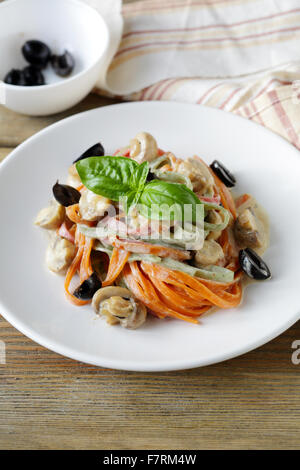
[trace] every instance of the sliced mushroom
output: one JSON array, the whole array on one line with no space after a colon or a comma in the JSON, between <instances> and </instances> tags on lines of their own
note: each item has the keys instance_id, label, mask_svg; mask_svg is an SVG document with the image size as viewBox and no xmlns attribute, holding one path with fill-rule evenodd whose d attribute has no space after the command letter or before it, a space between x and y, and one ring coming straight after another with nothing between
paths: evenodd
<instances>
[{"instance_id":1,"label":"sliced mushroom","mask_svg":"<svg viewBox=\"0 0 300 470\"><path fill-rule=\"evenodd\" d=\"M53 200L49 206L41 210L38 214L35 220L35 224L42 228L50 230L54 230L60 227L64 220L65 216L65 208L54 200Z\"/></svg>"},{"instance_id":2,"label":"sliced mushroom","mask_svg":"<svg viewBox=\"0 0 300 470\"><path fill-rule=\"evenodd\" d=\"M202 249L197 251L194 258L196 266L200 267L205 266L211 265L222 264L224 260L224 254L222 248L216 241L212 240L205 240Z\"/></svg>"},{"instance_id":3,"label":"sliced mushroom","mask_svg":"<svg viewBox=\"0 0 300 470\"><path fill-rule=\"evenodd\" d=\"M122 327L130 329L135 329L141 326L146 321L147 311L146 307L144 305L134 298L133 294L126 288L117 286L110 286L99 289L94 295L92 302L93 307L95 312L101 316L107 317L106 318L107 323L112 325L120 323Z\"/></svg>"},{"instance_id":4,"label":"sliced mushroom","mask_svg":"<svg viewBox=\"0 0 300 470\"><path fill-rule=\"evenodd\" d=\"M210 223L215 224L221 224L223 221L222 217L218 211L214 210L210 210L208 213L207 217L207 221ZM218 231L213 231L209 233L206 239L209 240L216 240L221 236L222 232L222 230Z\"/></svg>"},{"instance_id":5,"label":"sliced mushroom","mask_svg":"<svg viewBox=\"0 0 300 470\"><path fill-rule=\"evenodd\" d=\"M98 195L87 189L82 194L79 203L79 208L81 216L84 220L93 221L99 220L108 210L111 205L111 201L103 196Z\"/></svg>"},{"instance_id":6,"label":"sliced mushroom","mask_svg":"<svg viewBox=\"0 0 300 470\"><path fill-rule=\"evenodd\" d=\"M80 186L82 184L75 164L74 164L69 167L68 171L67 184L76 188Z\"/></svg>"},{"instance_id":7,"label":"sliced mushroom","mask_svg":"<svg viewBox=\"0 0 300 470\"><path fill-rule=\"evenodd\" d=\"M146 161L150 162L156 158L158 154L158 149L156 141L150 133L142 132L137 134L135 138L131 140L130 145L130 157L137 161L139 163Z\"/></svg>"},{"instance_id":8,"label":"sliced mushroom","mask_svg":"<svg viewBox=\"0 0 300 470\"><path fill-rule=\"evenodd\" d=\"M186 160L177 160L173 165L173 170L178 173L184 175L188 177L192 183L193 187L193 191L202 195L213 192L214 180L207 166L198 159L194 158L189 158Z\"/></svg>"},{"instance_id":9,"label":"sliced mushroom","mask_svg":"<svg viewBox=\"0 0 300 470\"><path fill-rule=\"evenodd\" d=\"M259 232L258 221L250 208L246 208L248 209L243 210L236 220L234 226L234 234L235 238L239 245L243 248L247 247L252 248L258 248L262 246L261 236Z\"/></svg>"},{"instance_id":10,"label":"sliced mushroom","mask_svg":"<svg viewBox=\"0 0 300 470\"><path fill-rule=\"evenodd\" d=\"M50 242L46 251L46 264L50 270L56 273L63 273L69 266L73 260L76 254L76 248L74 244L67 240L56 235L50 240Z\"/></svg>"}]
</instances>

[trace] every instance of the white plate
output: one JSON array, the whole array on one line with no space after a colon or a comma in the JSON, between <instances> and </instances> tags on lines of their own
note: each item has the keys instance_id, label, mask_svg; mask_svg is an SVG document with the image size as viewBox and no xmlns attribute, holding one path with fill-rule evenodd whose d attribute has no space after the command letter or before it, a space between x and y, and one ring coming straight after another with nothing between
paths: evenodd
<instances>
[{"instance_id":1,"label":"white plate","mask_svg":"<svg viewBox=\"0 0 300 470\"><path fill-rule=\"evenodd\" d=\"M260 346L280 334L300 318L300 301L299 293L300 279L299 241L300 165L299 152L281 138L261 127L241 118L211 108L174 103L154 102L115 105L83 113L60 122L42 131L18 147L0 166L0 203L1 225L0 262L0 311L11 324L38 343L68 357L104 367L142 371L174 370L206 365L234 357ZM32 222L39 209L46 205L51 196L51 188L57 178L64 179L71 162L87 148L99 140L103 143L107 154L126 144L138 132L143 130L152 133L157 139L160 147L173 151L178 157L186 157L198 153L209 163L217 156L235 175L238 182L237 193L251 192L269 212L271 224L271 244L265 258L273 273L272 281L252 284L247 288L242 305L236 309L219 311L203 318L198 326L174 320L162 321L153 318L141 329L134 331L109 326L101 319L96 319L90 306L78 308L65 301L62 277L51 274L44 265L46 243L41 229L34 227Z\"/></svg>"}]
</instances>

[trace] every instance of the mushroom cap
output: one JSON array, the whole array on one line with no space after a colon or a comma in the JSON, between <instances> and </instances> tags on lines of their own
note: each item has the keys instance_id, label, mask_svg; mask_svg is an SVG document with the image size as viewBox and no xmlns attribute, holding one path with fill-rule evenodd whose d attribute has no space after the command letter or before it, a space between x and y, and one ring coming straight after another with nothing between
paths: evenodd
<instances>
[{"instance_id":1,"label":"mushroom cap","mask_svg":"<svg viewBox=\"0 0 300 470\"><path fill-rule=\"evenodd\" d=\"M147 316L147 307L136 299L129 289L117 286L108 286L100 289L95 293L92 301L92 305L96 313L99 314L101 309L100 310L101 303L113 297L119 297L127 299L132 302L135 306L133 314L123 318L115 314L115 319L117 319L121 326L130 329L135 329L142 325L145 321Z\"/></svg>"},{"instance_id":2,"label":"mushroom cap","mask_svg":"<svg viewBox=\"0 0 300 470\"><path fill-rule=\"evenodd\" d=\"M107 299L111 297L117 296L127 298L133 298L133 294L126 288L121 287L117 286L108 286L100 289L94 294L92 302L92 305L96 313L99 313L99 309L102 302Z\"/></svg>"},{"instance_id":3,"label":"mushroom cap","mask_svg":"<svg viewBox=\"0 0 300 470\"><path fill-rule=\"evenodd\" d=\"M146 132L140 132L132 140L130 144L130 156L139 163L146 161L150 162L157 157L158 149L156 141L152 135Z\"/></svg>"}]
</instances>

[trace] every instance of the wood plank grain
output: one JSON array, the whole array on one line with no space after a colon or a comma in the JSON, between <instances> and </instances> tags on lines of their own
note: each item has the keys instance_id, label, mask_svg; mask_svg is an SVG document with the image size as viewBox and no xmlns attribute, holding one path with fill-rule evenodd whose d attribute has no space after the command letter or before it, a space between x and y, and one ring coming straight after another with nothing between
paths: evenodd
<instances>
[{"instance_id":1,"label":"wood plank grain","mask_svg":"<svg viewBox=\"0 0 300 470\"><path fill-rule=\"evenodd\" d=\"M299 403L300 379L298 367L291 363L291 343L300 336L300 322L276 340L253 352L225 363L199 369L165 373L138 373L107 370L85 365L59 356L35 344L14 330L3 319L0 323L0 338L5 339L7 347L7 364L0 367L0 448L19 449L133 449L137 448L148 449L233 449L260 449L299 448L299 422L300 410Z\"/></svg>"},{"instance_id":2,"label":"wood plank grain","mask_svg":"<svg viewBox=\"0 0 300 470\"><path fill-rule=\"evenodd\" d=\"M12 148L6 148L2 147L1 149L0 147L0 163L12 150Z\"/></svg>"},{"instance_id":3,"label":"wood plank grain","mask_svg":"<svg viewBox=\"0 0 300 470\"><path fill-rule=\"evenodd\" d=\"M86 99L74 107L64 112L52 116L42 117L33 117L21 115L7 109L0 105L0 147L14 147L18 145L26 139L47 126L56 122L64 118L80 112L115 103L119 101L104 97L94 94L90 94Z\"/></svg>"}]
</instances>

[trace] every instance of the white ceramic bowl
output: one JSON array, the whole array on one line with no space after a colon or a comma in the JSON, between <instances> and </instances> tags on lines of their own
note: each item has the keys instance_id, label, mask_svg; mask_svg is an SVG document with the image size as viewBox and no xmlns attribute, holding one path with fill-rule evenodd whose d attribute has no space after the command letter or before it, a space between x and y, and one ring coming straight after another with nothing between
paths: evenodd
<instances>
[{"instance_id":1,"label":"white ceramic bowl","mask_svg":"<svg viewBox=\"0 0 300 470\"><path fill-rule=\"evenodd\" d=\"M49 1L33 0L10 0L0 4L0 43L1 49L0 72L0 101L8 108L20 113L31 115L48 115L62 111L76 104L90 92L98 79L102 64L102 60L108 47L109 39L108 29L102 17L96 10L77 0L53 0ZM76 64L72 74L67 78L62 78L56 75L49 65L44 72L47 85L30 87L9 85L1 82L9 71L13 68L22 68L28 65L21 53L21 46L29 39L38 39L48 44L53 53L60 54L66 49L73 54Z\"/></svg>"}]
</instances>

